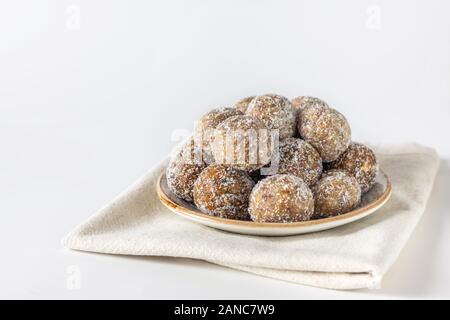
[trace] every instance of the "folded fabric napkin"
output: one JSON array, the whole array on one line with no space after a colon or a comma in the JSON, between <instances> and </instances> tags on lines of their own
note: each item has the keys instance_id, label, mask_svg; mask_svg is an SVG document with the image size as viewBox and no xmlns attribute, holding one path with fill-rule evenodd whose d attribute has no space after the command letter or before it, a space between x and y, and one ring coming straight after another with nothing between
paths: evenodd
<instances>
[{"instance_id":1,"label":"folded fabric napkin","mask_svg":"<svg viewBox=\"0 0 450 320\"><path fill-rule=\"evenodd\" d=\"M431 192L440 161L434 150L414 144L394 146L374 147L382 168L392 179L393 195L387 204L377 212L362 220L333 229L312 234L284 237L264 237L233 234L200 225L182 218L167 210L160 202L155 190L157 179L168 163L166 159L160 163L122 194L71 232L63 241L64 245L71 249L113 254L183 257L204 260L217 264L277 279L313 286L336 289L377 288L387 270L395 261L422 215Z\"/></svg>"}]
</instances>

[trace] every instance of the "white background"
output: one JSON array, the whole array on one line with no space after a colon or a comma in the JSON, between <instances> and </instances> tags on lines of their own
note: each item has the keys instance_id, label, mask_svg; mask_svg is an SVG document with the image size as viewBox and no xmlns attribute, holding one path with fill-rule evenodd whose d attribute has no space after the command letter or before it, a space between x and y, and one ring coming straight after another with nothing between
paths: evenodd
<instances>
[{"instance_id":1,"label":"white background","mask_svg":"<svg viewBox=\"0 0 450 320\"><path fill-rule=\"evenodd\" d=\"M351 1L234 1L166 1L56 0L26 1L16 0L0 2L0 253L0 298L345 298L450 298L450 223L449 219L450 155L450 1L416 1L355 0ZM414 141L435 147L443 158L434 192L424 216L398 261L387 275L380 291L339 292L305 287L264 278L200 262L180 259L119 257L66 251L59 242L68 231L110 200L169 152L176 142L171 139L172 134L191 130L194 120L213 107L230 105L242 96L274 92L289 96L314 95L322 98L345 114L351 123L355 139L375 143ZM66 287L70 265L80 272L80 289Z\"/></svg>"}]
</instances>

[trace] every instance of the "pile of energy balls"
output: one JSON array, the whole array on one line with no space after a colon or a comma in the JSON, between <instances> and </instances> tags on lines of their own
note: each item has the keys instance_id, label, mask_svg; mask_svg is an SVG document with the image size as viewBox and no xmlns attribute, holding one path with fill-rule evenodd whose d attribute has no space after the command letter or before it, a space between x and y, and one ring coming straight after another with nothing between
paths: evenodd
<instances>
[{"instance_id":1,"label":"pile of energy balls","mask_svg":"<svg viewBox=\"0 0 450 320\"><path fill-rule=\"evenodd\" d=\"M368 147L359 143L351 142L351 129L345 117L322 100L314 97L302 96L290 100L280 95L268 94L242 99L232 107L214 109L203 115L197 123L194 134L172 158L166 172L168 187L178 197L193 204L205 214L222 218L269 223L287 223L332 217L351 211L359 205L363 194L369 191L374 184L379 168L375 153Z\"/></svg>"}]
</instances>

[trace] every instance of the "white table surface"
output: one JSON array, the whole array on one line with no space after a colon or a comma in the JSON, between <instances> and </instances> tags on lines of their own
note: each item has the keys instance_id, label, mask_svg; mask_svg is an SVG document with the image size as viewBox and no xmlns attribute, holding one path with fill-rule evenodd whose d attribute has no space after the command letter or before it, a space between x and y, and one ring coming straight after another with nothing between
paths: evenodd
<instances>
[{"instance_id":1,"label":"white table surface","mask_svg":"<svg viewBox=\"0 0 450 320\"><path fill-rule=\"evenodd\" d=\"M450 22L447 18L450 6L448 1L318 1L188 1L141 1L132 4L126 1L30 1L0 3L0 213L0 298L230 298L234 299L387 298L450 298L450 196L450 125ZM158 257L122 257L68 251L61 246L60 239L76 225L87 218L155 164L176 144L175 138L191 130L195 119L212 107L230 104L242 96L276 91L289 97L306 94L322 97L344 113L352 125L354 139L376 143L419 142L436 148L443 159L433 193L424 216L398 260L386 276L380 289L343 292L313 288L282 282L193 260ZM72 268L79 271L79 288L71 288L67 284ZM373 12L380 12L380 22L369 20ZM72 20L78 9L80 13L80 24Z\"/></svg>"}]
</instances>

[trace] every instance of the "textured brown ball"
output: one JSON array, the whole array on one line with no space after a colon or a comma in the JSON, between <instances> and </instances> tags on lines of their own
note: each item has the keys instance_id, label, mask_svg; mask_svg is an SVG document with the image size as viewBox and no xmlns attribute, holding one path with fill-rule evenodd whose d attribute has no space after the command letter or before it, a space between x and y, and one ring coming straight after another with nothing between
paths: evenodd
<instances>
[{"instance_id":1,"label":"textured brown ball","mask_svg":"<svg viewBox=\"0 0 450 320\"><path fill-rule=\"evenodd\" d=\"M247 110L247 114L262 121L269 130L278 129L280 140L294 136L296 123L295 113L289 100L283 96L272 94L258 96L251 100Z\"/></svg>"},{"instance_id":2,"label":"textured brown ball","mask_svg":"<svg viewBox=\"0 0 450 320\"><path fill-rule=\"evenodd\" d=\"M247 115L240 115L231 117L221 123L217 128L215 132L212 147L212 152L216 163L230 166L239 169L247 171L253 171L258 169L270 162L271 156L271 141L270 133L262 122Z\"/></svg>"},{"instance_id":3,"label":"textured brown ball","mask_svg":"<svg viewBox=\"0 0 450 320\"><path fill-rule=\"evenodd\" d=\"M302 179L292 175L282 175L271 176L259 182L252 191L250 198L249 212L252 220L256 222L290 222L305 221L310 219L314 212L314 200L312 192L307 185Z\"/></svg>"},{"instance_id":4,"label":"textured brown ball","mask_svg":"<svg viewBox=\"0 0 450 320\"><path fill-rule=\"evenodd\" d=\"M206 164L202 161L200 148L197 148L193 138L190 138L187 142L175 155L170 161L166 171L166 178L169 189L178 197L190 202L193 202L193 186L199 174L206 168Z\"/></svg>"},{"instance_id":5,"label":"textured brown ball","mask_svg":"<svg viewBox=\"0 0 450 320\"><path fill-rule=\"evenodd\" d=\"M222 108L224 107L214 109L208 112L201 117L197 123L195 130L195 134L198 139L202 141L202 143L205 160L208 164L213 162L211 149L211 145L214 134L214 130L224 121L230 117L238 115L242 115L243 113L234 108Z\"/></svg>"},{"instance_id":6,"label":"textured brown ball","mask_svg":"<svg viewBox=\"0 0 450 320\"><path fill-rule=\"evenodd\" d=\"M316 183L319 179L322 173L322 160L319 154L310 144L303 140L296 138L288 138L280 142L279 155L279 166L278 173L283 174L291 174L300 177L306 184L310 186Z\"/></svg>"},{"instance_id":7,"label":"textured brown ball","mask_svg":"<svg viewBox=\"0 0 450 320\"><path fill-rule=\"evenodd\" d=\"M238 101L233 107L239 111L243 113L246 113L249 104L254 97L255 99L255 96L248 96L250 97L246 97Z\"/></svg>"},{"instance_id":8,"label":"textured brown ball","mask_svg":"<svg viewBox=\"0 0 450 320\"><path fill-rule=\"evenodd\" d=\"M331 162L335 160L346 150L349 145L351 137L351 129L345 117L335 109L320 105L309 105L300 110L298 114L298 130L301 137L303 139L310 143L320 154L324 162Z\"/></svg>"},{"instance_id":9,"label":"textured brown ball","mask_svg":"<svg viewBox=\"0 0 450 320\"><path fill-rule=\"evenodd\" d=\"M320 105L328 107L328 104L324 101L316 97L308 96L300 96L293 98L291 102L292 106L296 112L297 112L307 106L314 105Z\"/></svg>"},{"instance_id":10,"label":"textured brown ball","mask_svg":"<svg viewBox=\"0 0 450 320\"><path fill-rule=\"evenodd\" d=\"M315 218L324 218L339 215L350 211L357 207L361 199L361 189L356 179L346 171L342 170L330 170L322 175L322 177L312 189L315 200Z\"/></svg>"},{"instance_id":11,"label":"textured brown ball","mask_svg":"<svg viewBox=\"0 0 450 320\"><path fill-rule=\"evenodd\" d=\"M378 174L379 168L378 162L375 153L368 147L359 143L351 143L347 150L335 161L331 163L331 168L345 170L354 176L360 185L362 192L364 193L370 190L373 185Z\"/></svg>"},{"instance_id":12,"label":"textured brown ball","mask_svg":"<svg viewBox=\"0 0 450 320\"><path fill-rule=\"evenodd\" d=\"M228 219L249 220L248 208L249 198L251 192L255 184L247 173L233 168L221 165L213 164L202 171L195 183L193 192L195 205L203 212L210 215Z\"/></svg>"}]
</instances>

